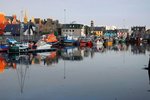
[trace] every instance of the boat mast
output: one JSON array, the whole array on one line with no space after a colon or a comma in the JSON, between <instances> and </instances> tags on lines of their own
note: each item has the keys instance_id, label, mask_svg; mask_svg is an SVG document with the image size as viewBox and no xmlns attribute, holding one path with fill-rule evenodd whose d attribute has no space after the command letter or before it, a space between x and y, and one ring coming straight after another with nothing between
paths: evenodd
<instances>
[{"instance_id":1,"label":"boat mast","mask_svg":"<svg viewBox=\"0 0 150 100\"><path fill-rule=\"evenodd\" d=\"M22 20L23 16L23 10L21 10L20 23L20 43L22 41L23 29L23 18Z\"/></svg>"}]
</instances>

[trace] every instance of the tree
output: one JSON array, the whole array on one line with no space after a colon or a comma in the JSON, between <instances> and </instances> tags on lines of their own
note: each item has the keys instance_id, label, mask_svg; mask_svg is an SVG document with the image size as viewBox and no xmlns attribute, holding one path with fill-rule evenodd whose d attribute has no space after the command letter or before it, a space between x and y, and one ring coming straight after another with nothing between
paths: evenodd
<instances>
[{"instance_id":1,"label":"tree","mask_svg":"<svg viewBox=\"0 0 150 100\"><path fill-rule=\"evenodd\" d=\"M6 24L6 19L4 14L2 13L0 13L0 35L3 35L4 33L5 28L7 23Z\"/></svg>"}]
</instances>

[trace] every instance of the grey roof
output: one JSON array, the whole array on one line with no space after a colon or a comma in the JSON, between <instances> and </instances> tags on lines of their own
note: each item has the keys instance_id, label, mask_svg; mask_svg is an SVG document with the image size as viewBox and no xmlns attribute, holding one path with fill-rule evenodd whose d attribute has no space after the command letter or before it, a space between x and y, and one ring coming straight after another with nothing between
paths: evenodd
<instances>
[{"instance_id":1,"label":"grey roof","mask_svg":"<svg viewBox=\"0 0 150 100\"><path fill-rule=\"evenodd\" d=\"M85 25L81 24L63 24L62 28L65 29L80 29Z\"/></svg>"},{"instance_id":2,"label":"grey roof","mask_svg":"<svg viewBox=\"0 0 150 100\"><path fill-rule=\"evenodd\" d=\"M107 29L104 27L94 27L94 31L105 31Z\"/></svg>"}]
</instances>

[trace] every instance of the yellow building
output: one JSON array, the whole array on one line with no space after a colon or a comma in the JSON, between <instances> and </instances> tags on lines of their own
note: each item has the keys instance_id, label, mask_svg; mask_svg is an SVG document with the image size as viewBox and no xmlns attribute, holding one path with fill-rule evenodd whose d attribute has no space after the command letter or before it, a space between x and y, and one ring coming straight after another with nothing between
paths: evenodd
<instances>
[{"instance_id":1,"label":"yellow building","mask_svg":"<svg viewBox=\"0 0 150 100\"><path fill-rule=\"evenodd\" d=\"M95 35L98 36L103 36L103 31L94 31Z\"/></svg>"},{"instance_id":2,"label":"yellow building","mask_svg":"<svg viewBox=\"0 0 150 100\"><path fill-rule=\"evenodd\" d=\"M94 34L97 36L103 36L104 30L105 32L105 27L94 27Z\"/></svg>"}]
</instances>

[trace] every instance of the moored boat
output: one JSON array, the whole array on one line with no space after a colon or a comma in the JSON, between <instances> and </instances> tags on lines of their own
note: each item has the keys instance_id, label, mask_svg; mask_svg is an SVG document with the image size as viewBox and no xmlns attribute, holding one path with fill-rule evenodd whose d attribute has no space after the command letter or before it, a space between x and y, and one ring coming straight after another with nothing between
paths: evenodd
<instances>
[{"instance_id":1,"label":"moored boat","mask_svg":"<svg viewBox=\"0 0 150 100\"><path fill-rule=\"evenodd\" d=\"M36 44L37 47L36 48L37 50L44 49L50 49L52 45L45 42L46 41L39 40Z\"/></svg>"},{"instance_id":2,"label":"moored boat","mask_svg":"<svg viewBox=\"0 0 150 100\"><path fill-rule=\"evenodd\" d=\"M93 44L91 39L90 38L86 38L84 37L79 39L80 45L82 47L89 46L90 48Z\"/></svg>"},{"instance_id":3,"label":"moored boat","mask_svg":"<svg viewBox=\"0 0 150 100\"><path fill-rule=\"evenodd\" d=\"M63 44L68 46L72 46L78 41L74 39L73 38L73 37L69 35L67 36L63 39Z\"/></svg>"}]
</instances>

